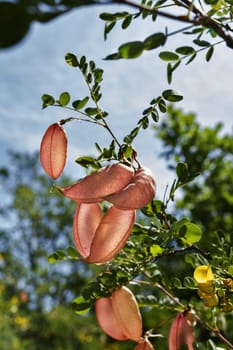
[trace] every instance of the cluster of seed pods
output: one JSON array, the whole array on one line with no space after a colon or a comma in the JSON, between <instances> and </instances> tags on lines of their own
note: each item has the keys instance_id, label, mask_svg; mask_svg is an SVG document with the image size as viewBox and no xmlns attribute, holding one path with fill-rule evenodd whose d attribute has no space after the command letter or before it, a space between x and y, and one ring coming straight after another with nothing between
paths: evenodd
<instances>
[{"instance_id":1,"label":"cluster of seed pods","mask_svg":"<svg viewBox=\"0 0 233 350\"><path fill-rule=\"evenodd\" d=\"M149 171L143 168L134 169L131 165L120 163L113 163L102 168L96 172L69 186L59 188L60 192L65 196L78 203L74 217L73 230L73 236L75 245L79 253L87 263L104 264L113 259L124 246L131 232L135 219L135 211L147 205L155 196L155 182ZM62 125L58 123L54 123L48 128L43 137L40 149L40 158L42 166L46 173L54 179L57 179L62 173L65 166L67 153L67 137ZM103 201L108 201L111 205L107 212L103 214L99 203Z\"/></svg>"},{"instance_id":2,"label":"cluster of seed pods","mask_svg":"<svg viewBox=\"0 0 233 350\"><path fill-rule=\"evenodd\" d=\"M73 233L74 243L79 253L87 263L104 264L111 260L124 246L131 232L135 219L136 210L144 207L154 198L156 184L149 170L140 167L135 170L130 164L113 163L84 178L76 183L59 189L62 194L77 203L73 225ZM110 297L101 298L96 301L96 315L99 325L108 335L117 340L131 340L137 343L134 350L154 350L153 346L147 338L142 338L142 319L136 299L130 290L123 286L112 292ZM67 151L67 137L61 123L54 123L48 127L42 139L40 149L40 158L42 167L51 178L56 179L62 174L66 163ZM187 312L182 312L176 316L171 326L169 336L169 350L179 350L181 345L186 344L189 350L193 350L194 337L190 320ZM112 204L104 215L99 202L107 201Z\"/></svg>"}]
</instances>

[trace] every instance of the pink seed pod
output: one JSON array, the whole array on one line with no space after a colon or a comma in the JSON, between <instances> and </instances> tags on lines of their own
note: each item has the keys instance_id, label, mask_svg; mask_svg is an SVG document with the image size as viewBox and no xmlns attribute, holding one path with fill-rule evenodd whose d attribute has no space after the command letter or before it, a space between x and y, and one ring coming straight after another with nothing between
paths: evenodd
<instances>
[{"instance_id":1,"label":"pink seed pod","mask_svg":"<svg viewBox=\"0 0 233 350\"><path fill-rule=\"evenodd\" d=\"M105 199L113 204L119 208L123 210L134 210L142 208L152 201L155 195L156 185L155 181L150 172L151 171L141 168L135 173L135 175L127 186L118 192L105 198Z\"/></svg>"},{"instance_id":2,"label":"pink seed pod","mask_svg":"<svg viewBox=\"0 0 233 350\"><path fill-rule=\"evenodd\" d=\"M192 325L188 317L186 316L187 312L182 312L177 315L173 321L170 329L169 336L169 350L178 350L182 346L180 345L186 344L189 350L194 350L193 345L194 339L194 335Z\"/></svg>"},{"instance_id":3,"label":"pink seed pod","mask_svg":"<svg viewBox=\"0 0 233 350\"><path fill-rule=\"evenodd\" d=\"M150 341L148 339L144 339L142 340L135 346L134 350L154 350L154 348Z\"/></svg>"},{"instance_id":4,"label":"pink seed pod","mask_svg":"<svg viewBox=\"0 0 233 350\"><path fill-rule=\"evenodd\" d=\"M112 299L111 297L109 298L101 298L96 301L96 314L97 320L100 326L104 331L107 334L113 338L117 340L127 340L128 338L124 333L124 331L119 323L119 322L114 313L112 305Z\"/></svg>"},{"instance_id":5,"label":"pink seed pod","mask_svg":"<svg viewBox=\"0 0 233 350\"><path fill-rule=\"evenodd\" d=\"M136 300L132 292L128 288L124 286L117 290L112 293L111 297L98 299L96 302L96 316L99 323L102 329L110 336L115 339L120 340L125 340L130 339L137 342L140 342L142 333L142 320L140 311Z\"/></svg>"},{"instance_id":6,"label":"pink seed pod","mask_svg":"<svg viewBox=\"0 0 233 350\"><path fill-rule=\"evenodd\" d=\"M134 176L134 172L133 168L123 164L119 163L115 163L102 168L95 173L87 176L75 184L66 187L60 188L60 192L65 196L77 202L82 203L93 203L103 201L105 197L109 195L117 192L124 188L131 180Z\"/></svg>"},{"instance_id":7,"label":"pink seed pod","mask_svg":"<svg viewBox=\"0 0 233 350\"><path fill-rule=\"evenodd\" d=\"M59 123L55 123L51 125L46 131L42 139L40 147L40 158L41 164L46 174L54 179L57 179L62 173L65 166L67 153L67 138L66 134L64 130Z\"/></svg>"},{"instance_id":8,"label":"pink seed pod","mask_svg":"<svg viewBox=\"0 0 233 350\"><path fill-rule=\"evenodd\" d=\"M95 203L89 204L82 203L77 207L74 218L73 229L73 236L75 245L80 254L81 254L87 263L103 264L111 260L124 246L131 232L135 218L135 211L123 211L113 206L108 210L103 217L99 204Z\"/></svg>"}]
</instances>

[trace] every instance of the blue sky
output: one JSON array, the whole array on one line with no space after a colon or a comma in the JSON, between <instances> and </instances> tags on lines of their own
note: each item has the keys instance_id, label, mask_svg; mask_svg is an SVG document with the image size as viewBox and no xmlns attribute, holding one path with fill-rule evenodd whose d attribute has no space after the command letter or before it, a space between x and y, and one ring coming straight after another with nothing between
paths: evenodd
<instances>
[{"instance_id":1,"label":"blue sky","mask_svg":"<svg viewBox=\"0 0 233 350\"><path fill-rule=\"evenodd\" d=\"M184 101L176 105L182 107L185 112L194 111L203 125L211 126L220 121L224 122L226 131L232 128L232 69L233 55L232 51L223 45L219 45L211 61L206 64L203 53L191 64L187 66L183 65L178 69L170 87L166 81L166 63L162 62L158 57L159 50L147 52L137 60L104 61L103 57L116 51L117 47L123 43L131 40L142 40L156 31L164 31L166 25L171 32L176 29L178 24L160 20L154 23L139 20L126 31L122 31L118 25L109 36L105 43L103 36L104 23L97 16L102 11L116 11L120 9L115 6L111 8L96 7L82 8L44 25L34 24L26 39L19 45L7 50L0 52L0 144L1 166L7 162L6 153L8 149L20 151L34 151L39 149L41 137L50 124L70 115L64 111L55 108L41 109L41 94L48 93L57 96L63 91L69 91L73 99L83 98L87 93L85 86L78 72L67 65L64 60L66 52L72 52L78 55L86 55L88 59L93 59L104 71L102 108L109 112L109 124L120 139L134 127L142 112L148 105L151 99L160 95L163 90L171 87L182 92L184 96ZM74 163L75 157L96 151L93 142L98 141L102 145L108 144L110 139L106 132L93 125L81 123L69 123L66 128L69 140L69 154L67 170L73 178L80 177L80 170ZM164 162L157 157L161 150L161 144L153 138L153 133L150 129L142 135L135 145L141 162L151 169L158 183L158 194L162 197L167 184L172 182L174 174L169 173ZM165 49L173 49L184 44L184 35L171 37Z\"/></svg>"}]
</instances>

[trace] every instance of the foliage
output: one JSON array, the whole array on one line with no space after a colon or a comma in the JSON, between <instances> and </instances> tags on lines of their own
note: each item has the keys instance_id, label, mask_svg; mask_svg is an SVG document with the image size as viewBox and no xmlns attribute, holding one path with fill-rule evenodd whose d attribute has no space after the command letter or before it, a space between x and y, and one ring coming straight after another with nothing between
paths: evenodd
<instances>
[{"instance_id":1,"label":"foliage","mask_svg":"<svg viewBox=\"0 0 233 350\"><path fill-rule=\"evenodd\" d=\"M160 0L154 1L140 0L142 1L120 0L88 0L64 1L32 0L28 1L21 0L13 2L5 1L0 2L0 24L0 48L5 48L17 44L25 37L34 21L45 23L80 6L101 5L115 5L113 4L125 5L137 12L119 11L113 13L105 12L101 13L100 17L105 23L104 35L105 40L117 23L121 23L121 28L125 30L138 18L145 20L149 18L155 22L160 17L177 22L183 23L187 24L174 32L169 32L167 28L162 31L153 33L142 41L136 40L122 44L116 53L108 55L106 59L135 58L141 55L144 50L153 50L166 44L170 36L176 35L180 33L188 34L192 38L192 44L182 46L177 48L174 52L166 50L160 52L159 57L163 60L168 61L167 70L168 81L171 81L173 71L177 68L182 61L186 59L186 64L191 63L200 51L206 50L206 61L209 61L213 55L215 46L223 42L230 48L233 48L233 39L231 34L232 12L232 0L203 0L196 3L185 0L177 1Z\"/></svg>"},{"instance_id":2,"label":"foliage","mask_svg":"<svg viewBox=\"0 0 233 350\"><path fill-rule=\"evenodd\" d=\"M231 233L232 221L221 232L218 228L221 221L222 206L216 209L214 215L217 221L212 221L210 226L200 222L201 215L192 215L192 210L178 211L175 215L171 213L171 204L176 198L176 193L180 188L188 194L181 200L176 201L181 207L189 209L187 202L196 209L198 203L197 188L189 190L190 186L200 186L199 193L205 195L200 188L206 189L202 178L206 173L209 180L226 160L229 167L232 161L224 156L231 143L229 136L219 137L220 125L213 129L206 128L202 131L192 115L184 116L181 110L176 110L169 106L166 101L179 101L183 95L171 89L164 91L150 103L150 107L142 112L142 117L135 128L121 141L113 133L109 124L107 112L100 106L101 98L101 82L103 78L103 72L83 56L79 58L70 53L65 56L66 62L74 69L78 69L86 82L89 94L78 101L86 101L77 109L68 92L62 93L58 99L48 94L42 96L43 107L53 106L74 111L81 116L61 120L60 123L64 128L66 123L81 119L95 124L106 129L111 135L113 139L109 147L103 149L97 144L97 155L83 158L77 163L91 171L102 168L106 161L124 161L136 167L141 165L136 152L132 145L133 141L139 134L140 126L145 129L157 122L159 114L168 111L170 118L164 119L160 126L155 126L157 134L167 147L164 154L168 157L172 155L176 155L176 178L163 201L154 199L138 212L138 219L133 228L131 235L123 248L107 265L98 266L95 277L84 287L80 295L73 300L73 308L78 315L91 311L97 300L108 297L122 285L130 285L136 294L139 306L145 311L145 339L163 334L166 338L157 340L161 347L166 347L170 323L169 318L179 311L189 314L188 320L191 316L194 325L197 321L196 332L196 347L206 349L224 343L231 346L231 330L232 321L228 314L233 310L232 281L232 238ZM197 266L211 266L214 278L209 287L200 287L199 282L192 277ZM67 259L67 251L53 253L53 259L57 261ZM223 335L219 329L223 318L227 320ZM217 150L227 139L228 143L222 153ZM156 323L151 317L155 309L159 319ZM62 104L61 97L66 95L66 102ZM156 119L150 114L156 113ZM205 210L209 209L206 201ZM211 198L215 202L216 195ZM225 196L225 190L220 193ZM208 235L208 245L205 239ZM77 248L80 254L79 244Z\"/></svg>"},{"instance_id":3,"label":"foliage","mask_svg":"<svg viewBox=\"0 0 233 350\"><path fill-rule=\"evenodd\" d=\"M213 128L205 127L201 127L193 113L183 114L182 110L176 110L172 107L169 107L169 115L159 126L155 128L156 134L162 141L164 146L162 155L167 161L174 160L173 164L169 163L171 169L175 168L177 162L183 162L187 164L192 173L201 173L201 177L196 181L189 184L182 189L184 197L176 202L177 207L188 212L192 219L202 225L206 235L210 235L216 228L220 228L225 232L231 232L232 228L232 203L231 189L233 181L232 172L233 150L232 133L223 133L223 124L219 123ZM219 212L224 213L224 215L218 215Z\"/></svg>"}]
</instances>

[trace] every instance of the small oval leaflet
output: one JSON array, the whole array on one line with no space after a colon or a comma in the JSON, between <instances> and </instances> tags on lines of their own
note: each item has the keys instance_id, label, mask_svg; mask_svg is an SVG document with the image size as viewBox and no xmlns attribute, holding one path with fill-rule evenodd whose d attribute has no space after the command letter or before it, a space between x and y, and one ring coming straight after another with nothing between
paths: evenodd
<instances>
[{"instance_id":1,"label":"small oval leaflet","mask_svg":"<svg viewBox=\"0 0 233 350\"><path fill-rule=\"evenodd\" d=\"M120 54L120 57L123 58L129 59L130 58L135 58L139 57L142 53L144 49L144 47L143 42L139 41L135 41L133 42L129 42L124 44L120 46L118 50Z\"/></svg>"},{"instance_id":2,"label":"small oval leaflet","mask_svg":"<svg viewBox=\"0 0 233 350\"><path fill-rule=\"evenodd\" d=\"M61 106L65 106L69 103L70 99L70 96L68 92L63 92L62 94L61 92L59 99L59 103Z\"/></svg>"},{"instance_id":3,"label":"small oval leaflet","mask_svg":"<svg viewBox=\"0 0 233 350\"><path fill-rule=\"evenodd\" d=\"M161 59L165 61L175 61L179 60L179 56L175 53L170 51L163 51L162 53L161 51L159 55L160 59Z\"/></svg>"},{"instance_id":4,"label":"small oval leaflet","mask_svg":"<svg viewBox=\"0 0 233 350\"><path fill-rule=\"evenodd\" d=\"M77 67L79 64L77 57L73 54L71 53L67 53L65 56L65 60L67 63L69 65L73 67Z\"/></svg>"},{"instance_id":5,"label":"small oval leaflet","mask_svg":"<svg viewBox=\"0 0 233 350\"><path fill-rule=\"evenodd\" d=\"M182 236L181 240L190 245L191 245L197 242L201 239L202 233L200 227L190 222L186 222L185 225L181 227L180 232L182 231L183 238Z\"/></svg>"},{"instance_id":6,"label":"small oval leaflet","mask_svg":"<svg viewBox=\"0 0 233 350\"><path fill-rule=\"evenodd\" d=\"M176 168L176 173L180 182L183 183L187 181L188 181L188 174L189 176L188 169L188 165L185 163L178 163L177 167Z\"/></svg>"},{"instance_id":7,"label":"small oval leaflet","mask_svg":"<svg viewBox=\"0 0 233 350\"><path fill-rule=\"evenodd\" d=\"M166 41L166 36L162 33L158 32L160 33L156 33L149 36L144 40L144 49L147 50L151 50L164 45Z\"/></svg>"},{"instance_id":8,"label":"small oval leaflet","mask_svg":"<svg viewBox=\"0 0 233 350\"><path fill-rule=\"evenodd\" d=\"M179 54L186 55L190 55L194 53L195 51L193 47L189 46L181 46L183 47L178 47L176 50L177 53Z\"/></svg>"},{"instance_id":9,"label":"small oval leaflet","mask_svg":"<svg viewBox=\"0 0 233 350\"><path fill-rule=\"evenodd\" d=\"M183 97L180 92L177 91L172 89L169 89L162 92L162 94L163 98L168 101L171 102L177 102L182 100L183 98Z\"/></svg>"},{"instance_id":10,"label":"small oval leaflet","mask_svg":"<svg viewBox=\"0 0 233 350\"><path fill-rule=\"evenodd\" d=\"M54 97L48 94L43 94L41 98L42 98L42 103L43 101L42 108L45 108L51 105L54 105L55 104L55 100Z\"/></svg>"}]
</instances>

